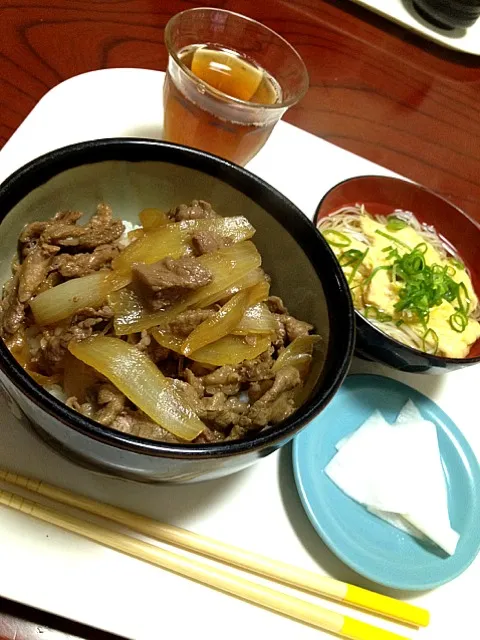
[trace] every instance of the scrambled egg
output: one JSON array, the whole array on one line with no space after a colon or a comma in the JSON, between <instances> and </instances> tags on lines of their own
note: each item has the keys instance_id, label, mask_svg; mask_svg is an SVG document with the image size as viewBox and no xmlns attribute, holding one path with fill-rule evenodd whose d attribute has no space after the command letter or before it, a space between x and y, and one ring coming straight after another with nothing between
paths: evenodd
<instances>
[{"instance_id":1,"label":"scrambled egg","mask_svg":"<svg viewBox=\"0 0 480 640\"><path fill-rule=\"evenodd\" d=\"M375 252L375 258L383 258L382 262L389 264L385 259L385 254L382 249L393 246L402 254L408 250L390 239L376 232L386 233L399 241L408 247L410 252L420 244L425 243L427 248L424 258L427 265L438 264L442 263L442 259L439 253L435 250L433 246L425 242L423 238L411 227L407 226L397 231L387 231L385 225L377 222L366 216L361 216L361 223L362 230L372 243L372 248Z\"/></svg>"},{"instance_id":2,"label":"scrambled egg","mask_svg":"<svg viewBox=\"0 0 480 640\"><path fill-rule=\"evenodd\" d=\"M392 281L390 270L378 270L368 285L363 288L357 286L377 267L391 265L393 260L388 258L389 251L383 249L395 248L401 256L413 250L420 244L426 244L426 250L423 256L428 266L450 264L454 270L451 275L455 282L464 284L470 299L470 310L477 306L478 300L467 272L452 265L451 261L445 261L431 244L427 242L409 225L395 231L388 231L385 224L380 223L363 214L360 220L362 231L370 242L367 254L350 284L354 303L356 307L372 306L396 319L395 305L399 299L399 291L403 285ZM427 327L435 332L438 338L437 353L449 357L463 358L467 356L471 346L480 336L480 323L469 318L464 331L454 331L449 320L456 310L452 304L444 300L440 305L431 308ZM351 242L347 249L355 249L365 252L367 245L350 236ZM422 338L425 334L425 327L419 323L408 325ZM352 266L346 266L344 270L347 279L351 274ZM333 248L338 257L344 252L345 248ZM392 238L381 235L386 234ZM393 238L400 242L395 242Z\"/></svg>"},{"instance_id":3,"label":"scrambled egg","mask_svg":"<svg viewBox=\"0 0 480 640\"><path fill-rule=\"evenodd\" d=\"M363 306L362 290L358 286L371 272L375 266L369 250L360 267L356 272L351 283L350 280L354 265L343 267L344 273L350 283L352 297L355 307ZM348 246L349 250L354 249L364 253L369 247L368 245L354 238L350 238L351 242ZM341 255L346 249L341 247L330 246L339 259Z\"/></svg>"},{"instance_id":4,"label":"scrambled egg","mask_svg":"<svg viewBox=\"0 0 480 640\"><path fill-rule=\"evenodd\" d=\"M438 350L447 357L458 358L463 358L467 356L471 346L480 336L480 325L477 321L469 319L466 328L461 332L454 331L450 324L450 318L455 312L453 305L448 302L444 301L440 305L432 308L429 317L428 328L434 330L438 338ZM411 325L419 336L423 336L425 332L424 328L420 325Z\"/></svg>"}]
</instances>

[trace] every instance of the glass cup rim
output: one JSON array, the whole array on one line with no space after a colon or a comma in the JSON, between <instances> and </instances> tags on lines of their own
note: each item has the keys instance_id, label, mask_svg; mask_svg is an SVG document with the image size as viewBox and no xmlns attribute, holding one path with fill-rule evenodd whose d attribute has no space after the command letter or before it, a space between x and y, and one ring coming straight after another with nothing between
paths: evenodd
<instances>
[{"instance_id":1,"label":"glass cup rim","mask_svg":"<svg viewBox=\"0 0 480 640\"><path fill-rule=\"evenodd\" d=\"M253 24L270 33L283 43L295 56L303 70L303 76L304 80L302 89L294 96L288 100L272 104L257 103L246 101L236 98L214 88L206 83L204 83L205 91L214 97L223 101L226 99L231 103L241 107L259 109L272 111L279 110L284 110L297 103L304 97L308 90L309 86L309 77L307 68L302 58L298 52L285 38L269 27L254 19L239 13L224 9L212 7L194 7L177 13L169 19L166 25L164 35L164 40L168 53L187 76L196 84L202 82L181 60L172 46L170 34L174 22L184 15L202 11L202 12L221 13L231 15Z\"/></svg>"}]
</instances>

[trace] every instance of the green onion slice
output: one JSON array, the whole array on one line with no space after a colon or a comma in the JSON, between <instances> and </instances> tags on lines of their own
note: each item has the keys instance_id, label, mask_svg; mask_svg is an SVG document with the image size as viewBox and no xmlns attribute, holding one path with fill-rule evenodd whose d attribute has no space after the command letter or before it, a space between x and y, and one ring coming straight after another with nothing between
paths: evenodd
<instances>
[{"instance_id":1,"label":"green onion slice","mask_svg":"<svg viewBox=\"0 0 480 640\"><path fill-rule=\"evenodd\" d=\"M457 298L459 307L459 311L467 316L469 312L471 301L465 284L462 282L458 285Z\"/></svg>"},{"instance_id":2,"label":"green onion slice","mask_svg":"<svg viewBox=\"0 0 480 640\"><path fill-rule=\"evenodd\" d=\"M459 260L455 258L451 257L449 260L454 268L461 270L465 270L465 265Z\"/></svg>"},{"instance_id":3,"label":"green onion slice","mask_svg":"<svg viewBox=\"0 0 480 640\"><path fill-rule=\"evenodd\" d=\"M374 232L392 241L401 246L409 251L410 251L410 247L406 244L400 240L399 240L393 236L384 232L380 230L377 230Z\"/></svg>"},{"instance_id":4,"label":"green onion slice","mask_svg":"<svg viewBox=\"0 0 480 640\"><path fill-rule=\"evenodd\" d=\"M464 331L468 323L468 319L464 313L458 311L450 316L449 321L450 325L454 331L460 333Z\"/></svg>"},{"instance_id":5,"label":"green onion slice","mask_svg":"<svg viewBox=\"0 0 480 640\"><path fill-rule=\"evenodd\" d=\"M427 252L428 248L427 244L423 242L421 243L419 243L413 250L419 252L424 255Z\"/></svg>"},{"instance_id":6,"label":"green onion slice","mask_svg":"<svg viewBox=\"0 0 480 640\"><path fill-rule=\"evenodd\" d=\"M394 231L392 232L398 231L408 226L407 222L404 221L394 215L388 217L388 220L386 225L386 229L389 231Z\"/></svg>"},{"instance_id":7,"label":"green onion slice","mask_svg":"<svg viewBox=\"0 0 480 640\"><path fill-rule=\"evenodd\" d=\"M455 274L456 273L454 268L450 265L448 265L444 267L445 274L450 277L453 277Z\"/></svg>"},{"instance_id":8,"label":"green onion slice","mask_svg":"<svg viewBox=\"0 0 480 640\"><path fill-rule=\"evenodd\" d=\"M388 322L392 321L392 316L372 305L367 305L365 308L364 314L366 318L371 318L376 320L380 322Z\"/></svg>"},{"instance_id":9,"label":"green onion slice","mask_svg":"<svg viewBox=\"0 0 480 640\"><path fill-rule=\"evenodd\" d=\"M376 267L368 277L363 281L363 285L366 285L370 283L375 275L381 270L392 270L392 265L381 265L383 266Z\"/></svg>"},{"instance_id":10,"label":"green onion slice","mask_svg":"<svg viewBox=\"0 0 480 640\"><path fill-rule=\"evenodd\" d=\"M423 351L427 353L434 355L438 352L439 339L437 333L433 329L429 328L425 333L422 340ZM429 346L428 342L433 342L433 351L431 352L429 350Z\"/></svg>"},{"instance_id":11,"label":"green onion slice","mask_svg":"<svg viewBox=\"0 0 480 640\"><path fill-rule=\"evenodd\" d=\"M324 237L330 245L336 247L340 247L340 248L349 246L351 243L351 239L345 234L336 230L332 229L328 229L322 232Z\"/></svg>"},{"instance_id":12,"label":"green onion slice","mask_svg":"<svg viewBox=\"0 0 480 640\"><path fill-rule=\"evenodd\" d=\"M367 248L360 256L357 260L356 264L353 267L348 279L348 283L350 284L353 280L360 266L368 253L369 249Z\"/></svg>"},{"instance_id":13,"label":"green onion slice","mask_svg":"<svg viewBox=\"0 0 480 640\"><path fill-rule=\"evenodd\" d=\"M339 258L339 262L342 267L350 266L352 264L356 262L363 257L364 253L357 249L350 249L341 254Z\"/></svg>"}]
</instances>

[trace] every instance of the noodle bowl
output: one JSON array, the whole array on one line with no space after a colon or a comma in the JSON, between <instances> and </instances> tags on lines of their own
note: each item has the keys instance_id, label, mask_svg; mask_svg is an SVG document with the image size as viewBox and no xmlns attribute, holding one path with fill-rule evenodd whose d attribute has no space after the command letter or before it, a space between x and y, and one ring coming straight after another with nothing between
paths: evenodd
<instances>
[{"instance_id":1,"label":"noodle bowl","mask_svg":"<svg viewBox=\"0 0 480 640\"><path fill-rule=\"evenodd\" d=\"M430 225L420 222L412 212L397 209L390 215L371 215L363 203L339 208L327 216L318 219L317 226L337 256L349 283L355 307L374 327L401 343L426 353L452 358L465 358L480 335L480 306L472 284L471 274L454 248Z\"/></svg>"}]
</instances>

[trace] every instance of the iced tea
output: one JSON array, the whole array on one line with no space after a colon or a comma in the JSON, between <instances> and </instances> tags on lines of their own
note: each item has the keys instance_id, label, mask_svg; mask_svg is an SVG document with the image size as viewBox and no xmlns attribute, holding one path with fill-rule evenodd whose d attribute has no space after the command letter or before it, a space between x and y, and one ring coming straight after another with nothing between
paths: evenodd
<instances>
[{"instance_id":1,"label":"iced tea","mask_svg":"<svg viewBox=\"0 0 480 640\"><path fill-rule=\"evenodd\" d=\"M200 8L185 11L171 19L166 29L166 41L170 56L164 87L164 138L169 141L199 148L243 165L253 158L267 140L273 128L285 111L303 95L308 85L308 78L302 61L294 49L279 36L262 25L240 15L217 9ZM275 69L278 58L283 62L277 73ZM242 47L232 46L237 41ZM274 74L266 70L267 65Z\"/></svg>"},{"instance_id":2,"label":"iced tea","mask_svg":"<svg viewBox=\"0 0 480 640\"><path fill-rule=\"evenodd\" d=\"M246 164L264 144L271 132L276 121L268 123L261 122L255 123L233 122L213 113L207 96L199 91L187 97L188 89L182 92L182 83L177 87L169 74L166 79L164 94L165 115L164 126L164 136L167 140L199 148L205 150L241 164ZM229 97L254 104L274 104L281 102L281 89L272 77L264 70L237 52L210 45L195 45L179 52L179 59L199 80ZM217 113L219 108L215 105Z\"/></svg>"}]
</instances>

